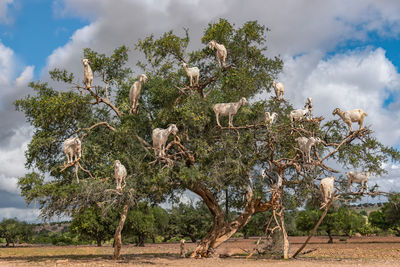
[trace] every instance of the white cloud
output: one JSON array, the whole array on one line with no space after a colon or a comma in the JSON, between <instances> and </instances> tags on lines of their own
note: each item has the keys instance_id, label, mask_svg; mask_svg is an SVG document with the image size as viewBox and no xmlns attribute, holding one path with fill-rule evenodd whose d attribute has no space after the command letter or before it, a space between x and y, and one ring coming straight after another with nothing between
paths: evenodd
<instances>
[{"instance_id":1,"label":"white cloud","mask_svg":"<svg viewBox=\"0 0 400 267\"><path fill-rule=\"evenodd\" d=\"M20 191L17 184L18 180L18 178L14 177L7 177L3 174L0 174L0 188L4 191L14 194L20 194Z\"/></svg>"},{"instance_id":2,"label":"white cloud","mask_svg":"<svg viewBox=\"0 0 400 267\"><path fill-rule=\"evenodd\" d=\"M15 81L15 86L18 87L26 86L29 82L33 80L34 76L34 66L27 66L17 79Z\"/></svg>"},{"instance_id":3,"label":"white cloud","mask_svg":"<svg viewBox=\"0 0 400 267\"><path fill-rule=\"evenodd\" d=\"M281 79L285 83L286 97L298 108L304 106L305 99L309 96L313 98L315 116L323 116L327 119L333 119L332 111L337 107L346 110L360 108L368 113L364 123L370 125L380 141L387 145L395 145L400 143L400 120L399 113L383 108L383 104L389 92L396 92L400 90L400 76L393 64L386 58L384 49L379 48L374 50L370 49L355 51L344 54L338 54L325 60L322 53L312 53L293 58L287 57ZM359 126L354 124L355 128Z\"/></svg>"},{"instance_id":4,"label":"white cloud","mask_svg":"<svg viewBox=\"0 0 400 267\"><path fill-rule=\"evenodd\" d=\"M39 209L33 208L35 209L28 209L30 208L22 209L10 207L8 208L0 208L0 220L5 219L12 218L16 218L21 221L34 222L38 222L40 213Z\"/></svg>"},{"instance_id":5,"label":"white cloud","mask_svg":"<svg viewBox=\"0 0 400 267\"><path fill-rule=\"evenodd\" d=\"M7 24L12 22L12 18L9 17L8 11L9 5L13 4L14 1L12 0L0 0L0 23L4 23Z\"/></svg>"}]
</instances>

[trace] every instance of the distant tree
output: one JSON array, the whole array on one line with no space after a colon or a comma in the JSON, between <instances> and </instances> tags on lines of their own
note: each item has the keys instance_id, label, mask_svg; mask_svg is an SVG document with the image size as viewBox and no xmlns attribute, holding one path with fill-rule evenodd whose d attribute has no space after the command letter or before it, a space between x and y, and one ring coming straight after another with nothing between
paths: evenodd
<instances>
[{"instance_id":1,"label":"distant tree","mask_svg":"<svg viewBox=\"0 0 400 267\"><path fill-rule=\"evenodd\" d=\"M201 202L197 202L196 204L190 203L189 204L181 203L179 205L173 206L169 212L169 233L168 238L174 237L177 238L182 238L189 237L193 243L194 242L203 237L209 230L211 226L211 216L205 204Z\"/></svg>"},{"instance_id":2,"label":"distant tree","mask_svg":"<svg viewBox=\"0 0 400 267\"><path fill-rule=\"evenodd\" d=\"M350 237L353 233L358 231L366 224L366 220L363 216L348 208L343 206L336 210L332 209L329 210L324 220L320 225L319 229L326 232L329 237L328 243L333 243L333 238L332 236L334 233L339 234L342 232ZM296 219L296 225L298 230L308 232L312 230L318 221L322 214L322 210L306 210L300 212Z\"/></svg>"},{"instance_id":3,"label":"distant tree","mask_svg":"<svg viewBox=\"0 0 400 267\"><path fill-rule=\"evenodd\" d=\"M33 225L29 224L25 222L21 222L15 218L10 218L12 219L4 219L0 224L0 237L5 238L6 242L6 246L8 246L12 243L15 247L15 243L22 242L20 241L27 242L31 241L33 234Z\"/></svg>"},{"instance_id":4,"label":"distant tree","mask_svg":"<svg viewBox=\"0 0 400 267\"><path fill-rule=\"evenodd\" d=\"M115 226L117 218L117 214L110 212L104 216L99 208L95 206L91 206L84 209L80 212L74 213L71 225L71 231L74 233L79 235L79 240L84 240L95 241L97 244L97 246L101 246L104 241L111 239L115 230Z\"/></svg>"},{"instance_id":5,"label":"distant tree","mask_svg":"<svg viewBox=\"0 0 400 267\"><path fill-rule=\"evenodd\" d=\"M400 236L400 193L395 193L388 196L388 202L384 203L380 209L376 211L371 212L368 218L369 221L372 225L384 230L390 229L396 232L396 235Z\"/></svg>"},{"instance_id":6,"label":"distant tree","mask_svg":"<svg viewBox=\"0 0 400 267\"><path fill-rule=\"evenodd\" d=\"M397 194L391 194L388 199L388 201L383 207L383 209L385 221L389 228L390 228L395 231L397 236L400 236L400 193L395 193Z\"/></svg>"},{"instance_id":7,"label":"distant tree","mask_svg":"<svg viewBox=\"0 0 400 267\"><path fill-rule=\"evenodd\" d=\"M132 236L136 237L136 246L144 246L147 238L151 238L157 234L157 224L155 214L154 209L145 202L141 202L137 207L132 209L128 212L126 220L126 224L123 230L123 234L127 236Z\"/></svg>"}]
</instances>

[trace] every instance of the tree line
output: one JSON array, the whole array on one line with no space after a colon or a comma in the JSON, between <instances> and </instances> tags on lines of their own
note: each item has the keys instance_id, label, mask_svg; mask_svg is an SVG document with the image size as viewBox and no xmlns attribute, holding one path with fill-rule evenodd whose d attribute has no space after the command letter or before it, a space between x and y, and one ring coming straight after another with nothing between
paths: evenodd
<instances>
[{"instance_id":1,"label":"tree line","mask_svg":"<svg viewBox=\"0 0 400 267\"><path fill-rule=\"evenodd\" d=\"M199 241L209 230L211 226L211 217L206 206L201 202L187 204L181 203L169 209L164 209L157 205L150 205L145 202L140 202L138 207L129 211L126 224L123 231L125 244L135 244L142 247L147 243L177 242L182 239L192 242ZM99 246L105 243L112 244L114 234L117 223L118 213L114 212L103 216L98 208L92 207L74 215L71 221L59 223L51 223L49 229L43 228L41 224L31 224L12 218L3 220L0 224L0 239L7 246L23 243L63 245L95 244ZM351 237L357 233L364 235L388 235L392 234L400 236L400 194L393 194L379 209L368 214L364 209L358 212L350 207L338 204L333 206L318 230L318 235L327 235L329 238L328 242L332 243L335 236ZM311 206L307 206L304 210L292 210L285 213L287 231L290 236L308 235L320 217L322 211ZM234 236L246 238L263 235L270 214L268 212L255 215L245 227ZM228 216L236 216L232 210Z\"/></svg>"}]
</instances>

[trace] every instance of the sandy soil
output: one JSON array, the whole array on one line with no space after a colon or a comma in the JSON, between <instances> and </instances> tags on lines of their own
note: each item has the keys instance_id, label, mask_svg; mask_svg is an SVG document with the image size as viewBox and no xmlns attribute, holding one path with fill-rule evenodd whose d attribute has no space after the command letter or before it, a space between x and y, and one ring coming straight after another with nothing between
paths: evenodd
<instances>
[{"instance_id":1,"label":"sandy soil","mask_svg":"<svg viewBox=\"0 0 400 267\"><path fill-rule=\"evenodd\" d=\"M287 260L278 260L262 259L255 255L250 259L246 259L246 255L254 248L257 238L243 239L232 239L225 243L217 250L217 254L228 254L233 256L226 258L215 257L208 259L179 259L179 244L175 243L161 244L146 244L146 247L136 247L132 245L123 247L121 261L112 261L113 248L109 246L100 247L88 246L66 246L62 247L50 246L22 246L14 248L0 248L0 266L76 266L80 267L97 266L187 266L194 267L213 266L264 266L268 265L281 266L373 266L400 266L400 237L354 237L345 241L334 240L334 244L327 244L327 237L317 237L312 239L304 251L314 250L295 259ZM306 237L290 237L290 255L294 253L304 241ZM186 243L186 250L192 250L196 244Z\"/></svg>"}]
</instances>

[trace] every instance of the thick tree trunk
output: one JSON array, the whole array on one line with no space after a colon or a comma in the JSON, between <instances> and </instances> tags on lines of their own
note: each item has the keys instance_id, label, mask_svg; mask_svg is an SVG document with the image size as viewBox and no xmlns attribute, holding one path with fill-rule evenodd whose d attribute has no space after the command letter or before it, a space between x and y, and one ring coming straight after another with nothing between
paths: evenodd
<instances>
[{"instance_id":1,"label":"thick tree trunk","mask_svg":"<svg viewBox=\"0 0 400 267\"><path fill-rule=\"evenodd\" d=\"M261 204L261 198L253 199L252 191L248 191L246 195L247 203L245 208L241 215L231 222L225 220L224 212L221 209L217 201L210 191L206 188L198 185L191 188L191 190L197 194L202 198L212 214L214 218L213 222L213 226L211 230L200 242L194 251L191 256L192 258L209 257L216 251L214 250L239 230L247 224L250 219L255 213L268 210L271 206L269 203L265 204Z\"/></svg>"},{"instance_id":2,"label":"thick tree trunk","mask_svg":"<svg viewBox=\"0 0 400 267\"><path fill-rule=\"evenodd\" d=\"M122 242L121 233L123 229L126 218L129 209L129 205L128 203L124 205L121 215L119 223L114 235L114 258L115 260L119 259L121 251L122 246Z\"/></svg>"},{"instance_id":3,"label":"thick tree trunk","mask_svg":"<svg viewBox=\"0 0 400 267\"><path fill-rule=\"evenodd\" d=\"M102 246L102 240L99 236L96 241L97 241L97 246L100 247Z\"/></svg>"}]
</instances>

